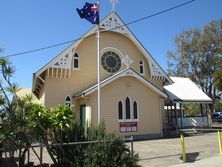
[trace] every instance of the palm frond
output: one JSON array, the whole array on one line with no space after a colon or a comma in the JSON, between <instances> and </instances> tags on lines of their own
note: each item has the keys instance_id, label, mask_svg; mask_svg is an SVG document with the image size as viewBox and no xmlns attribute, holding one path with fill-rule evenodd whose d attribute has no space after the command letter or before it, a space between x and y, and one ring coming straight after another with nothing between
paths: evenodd
<instances>
[{"instance_id":1,"label":"palm frond","mask_svg":"<svg viewBox=\"0 0 222 167\"><path fill-rule=\"evenodd\" d=\"M26 95L21 99L28 102L32 102L34 100L34 96L32 94L28 94Z\"/></svg>"},{"instance_id":2,"label":"palm frond","mask_svg":"<svg viewBox=\"0 0 222 167\"><path fill-rule=\"evenodd\" d=\"M0 65L3 66L10 65L11 63L7 57L0 57Z\"/></svg>"},{"instance_id":3,"label":"palm frond","mask_svg":"<svg viewBox=\"0 0 222 167\"><path fill-rule=\"evenodd\" d=\"M6 99L2 96L0 96L0 106L4 106L6 103Z\"/></svg>"},{"instance_id":4,"label":"palm frond","mask_svg":"<svg viewBox=\"0 0 222 167\"><path fill-rule=\"evenodd\" d=\"M16 94L20 89L21 91L21 89L17 83L13 83L8 87L5 89L11 94L17 95Z\"/></svg>"},{"instance_id":5,"label":"palm frond","mask_svg":"<svg viewBox=\"0 0 222 167\"><path fill-rule=\"evenodd\" d=\"M8 77L12 77L14 75L15 71L15 67L11 65L7 65L6 67L5 65L4 71L3 71L6 76Z\"/></svg>"}]
</instances>

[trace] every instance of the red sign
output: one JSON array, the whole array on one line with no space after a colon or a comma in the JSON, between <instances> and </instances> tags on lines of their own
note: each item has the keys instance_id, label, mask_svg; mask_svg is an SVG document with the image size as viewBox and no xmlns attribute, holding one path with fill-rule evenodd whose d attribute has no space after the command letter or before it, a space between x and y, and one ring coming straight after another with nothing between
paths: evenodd
<instances>
[{"instance_id":1,"label":"red sign","mask_svg":"<svg viewBox=\"0 0 222 167\"><path fill-rule=\"evenodd\" d=\"M137 122L120 122L120 132L136 132L137 130Z\"/></svg>"}]
</instances>

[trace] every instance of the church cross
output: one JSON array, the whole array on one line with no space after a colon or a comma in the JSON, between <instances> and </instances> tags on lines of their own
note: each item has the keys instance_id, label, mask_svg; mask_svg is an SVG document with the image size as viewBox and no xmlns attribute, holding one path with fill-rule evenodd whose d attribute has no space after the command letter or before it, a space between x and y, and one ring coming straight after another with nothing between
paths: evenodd
<instances>
[{"instance_id":1,"label":"church cross","mask_svg":"<svg viewBox=\"0 0 222 167\"><path fill-rule=\"evenodd\" d=\"M127 54L122 60L122 62L128 67L126 68L130 68L130 67L133 62L133 61Z\"/></svg>"},{"instance_id":2,"label":"church cross","mask_svg":"<svg viewBox=\"0 0 222 167\"><path fill-rule=\"evenodd\" d=\"M110 1L112 5L112 12L115 12L115 4L119 1L117 0L110 0Z\"/></svg>"}]
</instances>

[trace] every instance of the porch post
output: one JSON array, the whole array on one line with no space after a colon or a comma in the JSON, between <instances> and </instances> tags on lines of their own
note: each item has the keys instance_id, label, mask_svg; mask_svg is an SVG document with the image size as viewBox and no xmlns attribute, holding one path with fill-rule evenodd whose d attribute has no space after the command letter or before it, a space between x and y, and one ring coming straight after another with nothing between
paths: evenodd
<instances>
[{"instance_id":1,"label":"porch post","mask_svg":"<svg viewBox=\"0 0 222 167\"><path fill-rule=\"evenodd\" d=\"M167 123L171 122L169 120L169 113L168 104L167 107Z\"/></svg>"},{"instance_id":2,"label":"porch post","mask_svg":"<svg viewBox=\"0 0 222 167\"><path fill-rule=\"evenodd\" d=\"M181 119L181 128L183 128L183 117L182 104L180 102L180 107Z\"/></svg>"},{"instance_id":3,"label":"porch post","mask_svg":"<svg viewBox=\"0 0 222 167\"><path fill-rule=\"evenodd\" d=\"M205 127L205 120L204 119L203 106L201 102L200 105L201 115L203 123L203 127Z\"/></svg>"},{"instance_id":4,"label":"porch post","mask_svg":"<svg viewBox=\"0 0 222 167\"><path fill-rule=\"evenodd\" d=\"M202 117L203 117L203 107L201 102L200 104L200 108Z\"/></svg>"},{"instance_id":5,"label":"porch post","mask_svg":"<svg viewBox=\"0 0 222 167\"><path fill-rule=\"evenodd\" d=\"M169 108L170 106L169 116L170 114L169 118L170 116L170 122L173 123L174 123L174 119L173 121L174 117L174 115L172 107L173 103L171 101Z\"/></svg>"},{"instance_id":6,"label":"porch post","mask_svg":"<svg viewBox=\"0 0 222 167\"><path fill-rule=\"evenodd\" d=\"M174 110L175 118L176 126L178 126L177 121L177 116L176 103L174 103Z\"/></svg>"}]
</instances>

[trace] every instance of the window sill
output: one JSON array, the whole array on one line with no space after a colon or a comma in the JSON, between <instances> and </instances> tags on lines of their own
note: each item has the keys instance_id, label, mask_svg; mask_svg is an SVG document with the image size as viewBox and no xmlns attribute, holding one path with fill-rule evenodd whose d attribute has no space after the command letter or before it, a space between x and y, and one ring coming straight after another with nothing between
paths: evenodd
<instances>
[{"instance_id":1,"label":"window sill","mask_svg":"<svg viewBox=\"0 0 222 167\"><path fill-rule=\"evenodd\" d=\"M118 122L138 122L140 120L136 119L130 119L126 120L118 120Z\"/></svg>"}]
</instances>

